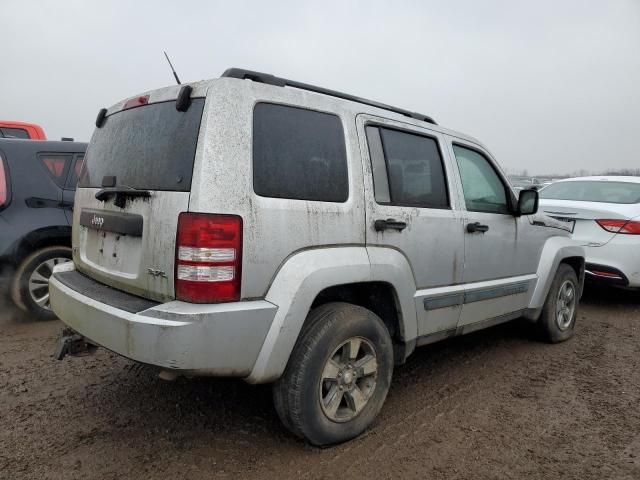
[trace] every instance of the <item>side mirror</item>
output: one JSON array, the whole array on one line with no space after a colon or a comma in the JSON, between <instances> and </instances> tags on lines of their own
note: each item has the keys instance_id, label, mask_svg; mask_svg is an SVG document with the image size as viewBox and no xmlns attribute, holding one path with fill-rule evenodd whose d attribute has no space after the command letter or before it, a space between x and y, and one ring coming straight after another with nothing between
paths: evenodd
<instances>
[{"instance_id":1,"label":"side mirror","mask_svg":"<svg viewBox=\"0 0 640 480\"><path fill-rule=\"evenodd\" d=\"M535 189L525 189L520 191L518 201L518 215L531 215L535 214L538 210L539 198L539 192Z\"/></svg>"}]
</instances>

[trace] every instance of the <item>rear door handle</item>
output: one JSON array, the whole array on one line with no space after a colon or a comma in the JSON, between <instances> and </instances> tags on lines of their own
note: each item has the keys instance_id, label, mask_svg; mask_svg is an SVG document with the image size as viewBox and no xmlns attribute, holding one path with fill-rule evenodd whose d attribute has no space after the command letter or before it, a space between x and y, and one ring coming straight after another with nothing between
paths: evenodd
<instances>
[{"instance_id":1,"label":"rear door handle","mask_svg":"<svg viewBox=\"0 0 640 480\"><path fill-rule=\"evenodd\" d=\"M480 224L479 222L475 222L467 224L466 229L468 233L474 233L478 232L483 233L487 232L489 230L489 226L487 225Z\"/></svg>"},{"instance_id":2,"label":"rear door handle","mask_svg":"<svg viewBox=\"0 0 640 480\"><path fill-rule=\"evenodd\" d=\"M401 221L397 221L393 219L379 219L374 221L374 226L375 230L379 232L382 231L391 229L394 230L401 231L407 227L406 222Z\"/></svg>"}]
</instances>

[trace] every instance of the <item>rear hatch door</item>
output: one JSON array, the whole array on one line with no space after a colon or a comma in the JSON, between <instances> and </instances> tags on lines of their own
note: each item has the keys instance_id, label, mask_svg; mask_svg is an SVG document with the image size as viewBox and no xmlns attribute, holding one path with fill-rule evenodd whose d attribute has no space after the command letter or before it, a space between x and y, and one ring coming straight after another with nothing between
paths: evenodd
<instances>
[{"instance_id":1,"label":"rear hatch door","mask_svg":"<svg viewBox=\"0 0 640 480\"><path fill-rule=\"evenodd\" d=\"M187 111L177 111L176 106L177 87L172 87L126 102L109 112L101 127L96 129L87 150L75 199L73 236L74 260L80 271L103 283L124 291L158 301L168 301L174 298L174 265L176 232L179 213L188 210L194 162L205 101L203 97L193 98Z\"/></svg>"}]
</instances>

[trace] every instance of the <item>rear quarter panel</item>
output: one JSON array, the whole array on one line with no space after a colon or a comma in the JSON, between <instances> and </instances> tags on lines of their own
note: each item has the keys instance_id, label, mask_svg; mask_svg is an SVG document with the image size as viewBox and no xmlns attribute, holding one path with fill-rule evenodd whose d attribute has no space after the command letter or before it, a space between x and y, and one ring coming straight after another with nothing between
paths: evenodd
<instances>
[{"instance_id":1,"label":"rear quarter panel","mask_svg":"<svg viewBox=\"0 0 640 480\"><path fill-rule=\"evenodd\" d=\"M364 197L362 191L362 169L355 127L355 115L343 102L313 94L301 95L299 91L272 87L253 82L230 79L221 79L213 82L209 90L195 163L189 211L240 215L244 219L243 248L242 298L247 299L264 297L279 268L289 256L307 249L340 245L364 245ZM259 102L277 103L337 114L341 119L344 132L348 166L349 186L349 197L345 203L322 202L260 197L253 192L252 147L253 108Z\"/></svg>"}]
</instances>

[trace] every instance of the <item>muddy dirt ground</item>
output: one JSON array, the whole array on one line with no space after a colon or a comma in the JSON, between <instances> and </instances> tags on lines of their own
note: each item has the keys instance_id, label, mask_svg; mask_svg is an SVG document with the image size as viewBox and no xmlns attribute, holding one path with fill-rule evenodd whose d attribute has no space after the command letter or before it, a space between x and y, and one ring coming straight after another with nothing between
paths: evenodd
<instances>
[{"instance_id":1,"label":"muddy dirt ground","mask_svg":"<svg viewBox=\"0 0 640 480\"><path fill-rule=\"evenodd\" d=\"M269 387L252 387L240 381L206 379L163 382L151 371L104 351L88 358L68 358L60 362L52 360L54 341L62 326L58 321L39 323L15 317L5 308L0 324L0 478L66 479L183 478L418 478L519 479L523 478L640 479L640 293L589 290L583 300L576 337L565 344L548 345L532 340L528 326L516 322L423 348L403 366L397 368L389 397L374 427L362 437L341 446L325 449L311 448L288 434L281 426L272 407Z\"/></svg>"}]
</instances>

